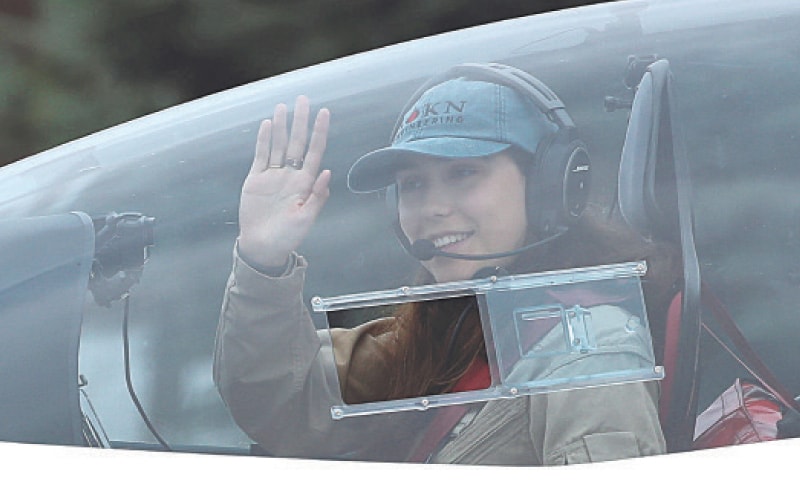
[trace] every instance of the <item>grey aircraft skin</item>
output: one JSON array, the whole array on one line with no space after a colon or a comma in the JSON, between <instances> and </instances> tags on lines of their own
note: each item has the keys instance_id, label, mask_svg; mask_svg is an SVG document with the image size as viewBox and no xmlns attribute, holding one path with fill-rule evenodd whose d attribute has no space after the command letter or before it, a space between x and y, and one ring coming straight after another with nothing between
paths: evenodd
<instances>
[{"instance_id":1,"label":"grey aircraft skin","mask_svg":"<svg viewBox=\"0 0 800 480\"><path fill-rule=\"evenodd\" d=\"M238 224L239 193L252 160L258 126L278 102L290 103L300 93L311 98L312 109L329 108L333 120L324 165L333 172L330 199L301 249L310 262L305 295L328 297L405 286L417 263L397 243L379 194L357 195L348 191L346 173L357 157L388 144L390 132L405 101L426 79L458 64L495 62L518 67L542 80L563 100L592 156L592 203L622 210L637 222L637 199L617 200L631 177L620 171L621 160L669 141L682 182L677 192L674 232L638 225L644 236L679 238L691 235L696 280L716 295L775 376L793 395L800 395L798 360L800 289L800 88L800 4L791 0L632 0L589 6L510 20L417 40L348 57L244 85L134 120L18 161L0 169L0 375L6 388L0 394L0 441L142 449L251 454L253 442L234 424L211 379L214 340ZM697 383L692 399L675 400L696 415L739 377L752 377L706 334L686 339L681 354ZM668 70L668 97L654 99L667 109L671 135L636 140L636 132L649 132L647 115L630 109L648 65L658 62ZM102 225L131 226L148 257L105 259L126 273L122 288L88 272L96 265ZM126 389L127 375L153 428L148 428ZM697 318L708 318L702 306L683 305ZM683 439L670 442L671 451L686 450L686 431ZM322 328L325 315L314 315Z\"/></svg>"}]
</instances>

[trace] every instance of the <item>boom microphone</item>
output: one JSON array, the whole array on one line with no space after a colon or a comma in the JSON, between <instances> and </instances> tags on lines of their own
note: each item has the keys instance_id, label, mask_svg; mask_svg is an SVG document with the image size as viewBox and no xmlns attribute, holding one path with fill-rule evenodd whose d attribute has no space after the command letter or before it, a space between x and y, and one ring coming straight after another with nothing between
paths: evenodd
<instances>
[{"instance_id":1,"label":"boom microphone","mask_svg":"<svg viewBox=\"0 0 800 480\"><path fill-rule=\"evenodd\" d=\"M502 252L486 254L461 254L445 252L436 248L431 240L425 239L416 240L410 247L410 253L416 258L421 261L427 261L436 256L440 256L449 258L475 261L502 258L519 254L526 251L553 241L566 233L567 229L565 228L559 230L554 234L534 243L526 245L517 249Z\"/></svg>"}]
</instances>

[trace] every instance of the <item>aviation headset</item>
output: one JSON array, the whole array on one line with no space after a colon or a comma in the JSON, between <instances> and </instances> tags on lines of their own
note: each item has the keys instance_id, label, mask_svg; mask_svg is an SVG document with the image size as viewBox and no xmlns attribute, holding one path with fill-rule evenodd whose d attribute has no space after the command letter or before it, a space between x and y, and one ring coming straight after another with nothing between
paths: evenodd
<instances>
[{"instance_id":1,"label":"aviation headset","mask_svg":"<svg viewBox=\"0 0 800 480\"><path fill-rule=\"evenodd\" d=\"M535 154L523 172L526 178L526 209L528 220L528 227L540 236L551 236L567 230L579 218L587 203L590 183L590 158L585 144L577 137L576 128L563 103L544 83L526 72L514 67L494 63L482 64L469 63L455 66L440 75L433 77L416 91L404 106L392 132L392 140L401 126L405 114L427 90L448 80L461 77L471 80L488 82L509 87L534 103L543 114L558 127L556 131L544 137L539 143ZM396 184L392 183L385 189L386 203L392 216L396 232L403 246L410 251L410 243L399 226L398 196Z\"/></svg>"}]
</instances>

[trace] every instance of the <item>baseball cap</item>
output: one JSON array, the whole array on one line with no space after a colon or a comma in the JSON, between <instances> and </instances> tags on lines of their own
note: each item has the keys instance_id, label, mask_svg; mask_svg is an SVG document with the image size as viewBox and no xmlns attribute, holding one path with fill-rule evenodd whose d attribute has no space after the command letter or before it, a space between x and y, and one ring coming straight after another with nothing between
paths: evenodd
<instances>
[{"instance_id":1,"label":"baseball cap","mask_svg":"<svg viewBox=\"0 0 800 480\"><path fill-rule=\"evenodd\" d=\"M396 171L411 157L428 156L432 158L459 158L492 156L514 145L534 155L540 142L558 129L533 102L511 87L490 82L459 77L437 84L425 91L415 103L404 113L390 146L367 153L355 162L348 173L348 186L352 192L365 193L382 189L394 183Z\"/></svg>"}]
</instances>

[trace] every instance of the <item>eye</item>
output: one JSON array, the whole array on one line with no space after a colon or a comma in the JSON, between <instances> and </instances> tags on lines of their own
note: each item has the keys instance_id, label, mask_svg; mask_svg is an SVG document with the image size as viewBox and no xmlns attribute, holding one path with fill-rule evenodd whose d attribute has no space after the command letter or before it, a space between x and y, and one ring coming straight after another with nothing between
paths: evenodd
<instances>
[{"instance_id":1,"label":"eye","mask_svg":"<svg viewBox=\"0 0 800 480\"><path fill-rule=\"evenodd\" d=\"M478 168L469 166L462 167L457 167L455 174L457 177L469 177L475 175L479 173Z\"/></svg>"},{"instance_id":2,"label":"eye","mask_svg":"<svg viewBox=\"0 0 800 480\"><path fill-rule=\"evenodd\" d=\"M452 165L449 171L449 177L454 180L459 180L468 179L481 173L481 166L472 162L464 162Z\"/></svg>"},{"instance_id":3,"label":"eye","mask_svg":"<svg viewBox=\"0 0 800 480\"><path fill-rule=\"evenodd\" d=\"M397 179L398 191L401 193L407 193L420 190L424 185L424 179L420 176L414 175Z\"/></svg>"}]
</instances>

